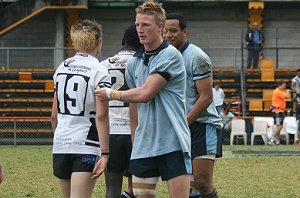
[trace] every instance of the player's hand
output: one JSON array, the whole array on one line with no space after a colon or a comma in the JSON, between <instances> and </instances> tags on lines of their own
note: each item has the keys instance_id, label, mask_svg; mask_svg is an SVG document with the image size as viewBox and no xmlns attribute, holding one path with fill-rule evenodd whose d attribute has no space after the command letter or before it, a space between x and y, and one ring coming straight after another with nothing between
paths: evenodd
<instances>
[{"instance_id":1,"label":"player's hand","mask_svg":"<svg viewBox=\"0 0 300 198\"><path fill-rule=\"evenodd\" d=\"M108 156L101 156L101 157L96 164L93 170L93 174L91 178L93 179L97 179L105 170L107 166L108 158Z\"/></svg>"},{"instance_id":2,"label":"player's hand","mask_svg":"<svg viewBox=\"0 0 300 198\"><path fill-rule=\"evenodd\" d=\"M113 90L109 88L101 88L97 87L96 91L95 89L95 94L99 100L110 100L109 95L110 97L110 92Z\"/></svg>"}]
</instances>

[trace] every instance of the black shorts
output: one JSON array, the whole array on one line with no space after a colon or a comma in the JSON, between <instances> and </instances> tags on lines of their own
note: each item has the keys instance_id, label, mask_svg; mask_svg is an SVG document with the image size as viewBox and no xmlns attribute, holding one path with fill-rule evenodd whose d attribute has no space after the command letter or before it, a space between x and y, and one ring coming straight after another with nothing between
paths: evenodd
<instances>
[{"instance_id":1,"label":"black shorts","mask_svg":"<svg viewBox=\"0 0 300 198\"><path fill-rule=\"evenodd\" d=\"M222 157L222 129L217 129L214 125L205 123L201 123L197 121L196 121L189 126L191 133L191 152L192 158L208 155L215 155L216 158Z\"/></svg>"},{"instance_id":2,"label":"black shorts","mask_svg":"<svg viewBox=\"0 0 300 198\"><path fill-rule=\"evenodd\" d=\"M189 153L184 153L180 150L181 151L177 151L158 156L154 157L131 160L129 168L129 170L132 174L133 175L140 178L146 178L157 177L161 176L162 181L167 181L181 175L190 174L192 173L191 157L187 154Z\"/></svg>"},{"instance_id":3,"label":"black shorts","mask_svg":"<svg viewBox=\"0 0 300 198\"><path fill-rule=\"evenodd\" d=\"M97 155L83 154L53 154L53 170L54 176L55 176L61 179L71 179L71 176L73 172L93 172L94 166L97 161L98 156Z\"/></svg>"},{"instance_id":4,"label":"black shorts","mask_svg":"<svg viewBox=\"0 0 300 198\"><path fill-rule=\"evenodd\" d=\"M132 176L131 175L128 171L130 160L131 153L132 149L131 135L110 135L110 144L109 148L110 154L108 162L107 171L107 172L116 173L120 173L122 172L124 176L128 177Z\"/></svg>"},{"instance_id":5,"label":"black shorts","mask_svg":"<svg viewBox=\"0 0 300 198\"><path fill-rule=\"evenodd\" d=\"M283 112L272 112L274 121L274 125L281 126L279 125L283 125L284 120L285 116Z\"/></svg>"}]
</instances>

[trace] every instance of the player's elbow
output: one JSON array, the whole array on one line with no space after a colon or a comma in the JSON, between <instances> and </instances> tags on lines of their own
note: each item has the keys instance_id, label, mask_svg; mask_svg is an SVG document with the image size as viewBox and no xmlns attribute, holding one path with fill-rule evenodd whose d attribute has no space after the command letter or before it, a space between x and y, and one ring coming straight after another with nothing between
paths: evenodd
<instances>
[{"instance_id":1,"label":"player's elbow","mask_svg":"<svg viewBox=\"0 0 300 198\"><path fill-rule=\"evenodd\" d=\"M150 101L153 97L149 94L145 93L141 93L140 97L139 102L144 103L146 103Z\"/></svg>"}]
</instances>

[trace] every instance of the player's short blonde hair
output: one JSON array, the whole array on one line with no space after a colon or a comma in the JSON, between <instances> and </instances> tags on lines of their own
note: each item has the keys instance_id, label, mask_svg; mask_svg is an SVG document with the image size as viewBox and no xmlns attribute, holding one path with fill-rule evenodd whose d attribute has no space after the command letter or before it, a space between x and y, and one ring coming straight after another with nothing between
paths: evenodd
<instances>
[{"instance_id":1,"label":"player's short blonde hair","mask_svg":"<svg viewBox=\"0 0 300 198\"><path fill-rule=\"evenodd\" d=\"M139 6L135 9L137 15L138 14L143 14L154 15L157 24L161 23L165 24L166 18L166 14L164 8L163 9L162 4L157 2L158 1L152 0L146 0L143 4Z\"/></svg>"},{"instance_id":2,"label":"player's short blonde hair","mask_svg":"<svg viewBox=\"0 0 300 198\"><path fill-rule=\"evenodd\" d=\"M98 38L102 38L102 27L98 22L86 19L85 20L78 22L73 25L72 25L70 33L72 42L72 44L77 51L86 50L91 50L98 46Z\"/></svg>"}]
</instances>

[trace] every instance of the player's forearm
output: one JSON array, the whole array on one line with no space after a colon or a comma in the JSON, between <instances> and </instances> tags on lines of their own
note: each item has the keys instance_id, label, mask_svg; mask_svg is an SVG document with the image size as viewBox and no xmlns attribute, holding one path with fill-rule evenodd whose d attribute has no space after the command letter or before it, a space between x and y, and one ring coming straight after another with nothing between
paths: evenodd
<instances>
[{"instance_id":1,"label":"player's forearm","mask_svg":"<svg viewBox=\"0 0 300 198\"><path fill-rule=\"evenodd\" d=\"M98 133L99 141L102 152L109 152L109 125L108 106L108 101L101 101L97 100L96 107L96 125Z\"/></svg>"},{"instance_id":2,"label":"player's forearm","mask_svg":"<svg viewBox=\"0 0 300 198\"><path fill-rule=\"evenodd\" d=\"M212 102L212 97L211 97L208 95L203 95L201 96L200 96L194 105L192 109L188 114L187 118L188 122L189 125L196 121L196 119L200 117L205 111L207 108Z\"/></svg>"},{"instance_id":3,"label":"player's forearm","mask_svg":"<svg viewBox=\"0 0 300 198\"><path fill-rule=\"evenodd\" d=\"M138 119L137 106L138 105L134 104L131 103L129 108L130 112L130 123L131 137L132 143L134 140L135 130L136 130L138 123Z\"/></svg>"},{"instance_id":4,"label":"player's forearm","mask_svg":"<svg viewBox=\"0 0 300 198\"><path fill-rule=\"evenodd\" d=\"M108 117L100 119L98 118L96 123L97 127L98 134L99 138L99 141L102 153L103 152L109 152L109 121Z\"/></svg>"}]
</instances>

